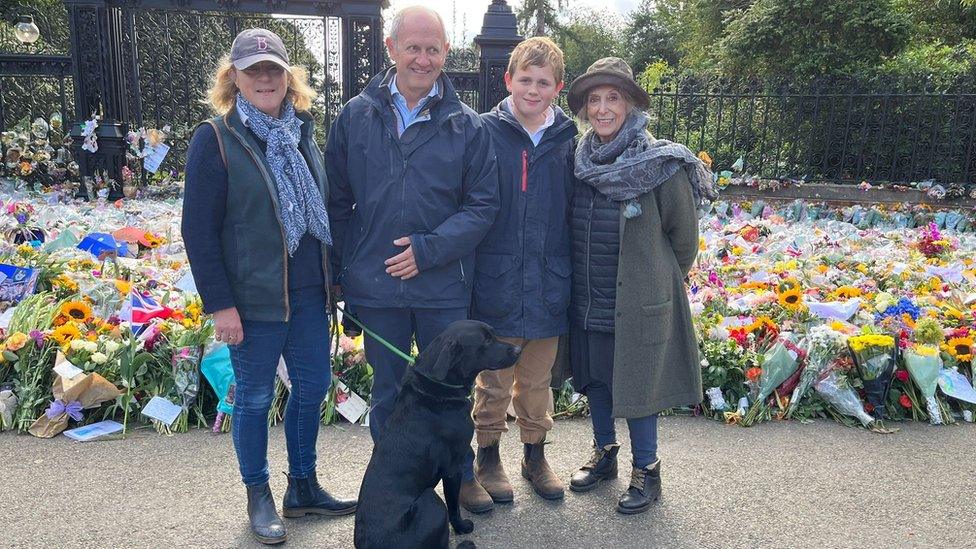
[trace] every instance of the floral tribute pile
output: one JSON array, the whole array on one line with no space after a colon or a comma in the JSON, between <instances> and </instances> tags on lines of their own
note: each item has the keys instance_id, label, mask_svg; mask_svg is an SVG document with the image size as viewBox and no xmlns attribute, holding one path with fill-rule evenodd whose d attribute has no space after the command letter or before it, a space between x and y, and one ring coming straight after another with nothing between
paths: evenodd
<instances>
[{"instance_id":1,"label":"floral tribute pile","mask_svg":"<svg viewBox=\"0 0 976 549\"><path fill-rule=\"evenodd\" d=\"M887 420L913 420L941 424L971 420L976 406L972 364L976 319L976 235L962 230L972 227L971 212L933 212L917 206L885 210L879 207L828 208L798 202L777 207L762 202L733 204L720 202L702 220L699 262L690 277L691 303L700 342L705 401L696 411L731 424L747 426L770 419L830 417L849 425L859 424L877 432L892 432Z\"/></svg>"},{"instance_id":2,"label":"floral tribute pile","mask_svg":"<svg viewBox=\"0 0 976 549\"><path fill-rule=\"evenodd\" d=\"M689 280L690 299L700 340L704 403L689 412L744 426L773 419L831 418L882 433L894 430L892 419L945 424L971 420L976 407L972 362L976 320L976 239L972 211L935 212L922 207L839 207L800 202L776 206L759 202L716 202L701 220L701 252ZM103 420L118 420L124 429L153 428L162 433L184 432L194 425L226 432L234 405L234 378L227 347L213 342L213 329L193 285L180 236L179 184L171 174L157 193L144 188L124 199L111 203L104 192L91 193L92 201L74 199L79 187L64 182L57 151L52 157L39 122L29 135L6 135L6 172L0 176L0 430L14 430L44 437ZM333 337L333 386L322 410L322 422L365 420L373 372L365 360L362 335L344 332L336 322ZM586 402L567 385L554 395L557 417L586 414ZM280 421L291 385L281 364L270 422ZM149 132L132 143L159 140Z\"/></svg>"}]
</instances>

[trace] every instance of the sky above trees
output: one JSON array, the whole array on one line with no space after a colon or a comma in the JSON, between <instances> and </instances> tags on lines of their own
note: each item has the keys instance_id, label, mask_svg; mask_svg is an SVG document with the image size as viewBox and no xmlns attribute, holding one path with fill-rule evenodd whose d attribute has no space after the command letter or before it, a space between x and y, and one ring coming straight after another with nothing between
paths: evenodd
<instances>
[{"instance_id":1,"label":"sky above trees","mask_svg":"<svg viewBox=\"0 0 976 549\"><path fill-rule=\"evenodd\" d=\"M437 11L444 19L448 28L449 38L453 41L464 43L468 42L480 31L483 17L492 0L414 0L392 0L389 15L385 17L387 21L392 20L392 14L404 7L421 3ZM583 8L604 9L616 15L624 16L636 8L640 0L568 0L571 8ZM514 10L521 4L520 0L510 0L509 4Z\"/></svg>"}]
</instances>

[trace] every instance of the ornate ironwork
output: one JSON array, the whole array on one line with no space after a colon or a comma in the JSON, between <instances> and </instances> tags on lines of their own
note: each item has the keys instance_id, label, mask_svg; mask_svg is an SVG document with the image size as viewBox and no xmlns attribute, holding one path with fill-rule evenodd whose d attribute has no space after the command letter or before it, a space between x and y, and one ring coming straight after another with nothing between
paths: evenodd
<instances>
[{"instance_id":1,"label":"ornate ironwork","mask_svg":"<svg viewBox=\"0 0 976 549\"><path fill-rule=\"evenodd\" d=\"M505 1L498 0L492 3L485 14L481 33L473 39L481 51L480 70L481 85L479 92L479 112L487 112L505 97L507 92L504 86L503 77L511 51L524 38L518 35L515 15Z\"/></svg>"},{"instance_id":2,"label":"ornate ironwork","mask_svg":"<svg viewBox=\"0 0 976 549\"><path fill-rule=\"evenodd\" d=\"M933 179L945 183L976 183L976 158L973 126L976 121L976 95L973 81L965 79L939 89L894 82L850 79L823 79L805 83L766 81L743 82L687 76L665 81L651 96L652 133L657 137L680 141L696 151L707 150L717 166L728 167L742 156L747 173L767 178L794 178L846 182L906 182Z\"/></svg>"}]
</instances>

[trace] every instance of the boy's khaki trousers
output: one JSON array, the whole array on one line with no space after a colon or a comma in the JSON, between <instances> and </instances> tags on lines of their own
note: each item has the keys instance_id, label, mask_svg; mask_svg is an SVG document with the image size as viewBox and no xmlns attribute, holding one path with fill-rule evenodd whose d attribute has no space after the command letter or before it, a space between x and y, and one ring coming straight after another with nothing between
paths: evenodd
<instances>
[{"instance_id":1,"label":"boy's khaki trousers","mask_svg":"<svg viewBox=\"0 0 976 549\"><path fill-rule=\"evenodd\" d=\"M478 446L487 447L499 441L502 433L507 432L506 414L510 404L513 400L522 443L539 444L554 425L550 413L552 368L556 357L558 336L544 339L498 338L503 341L523 347L521 355L515 366L503 370L484 371L477 377L473 410Z\"/></svg>"}]
</instances>

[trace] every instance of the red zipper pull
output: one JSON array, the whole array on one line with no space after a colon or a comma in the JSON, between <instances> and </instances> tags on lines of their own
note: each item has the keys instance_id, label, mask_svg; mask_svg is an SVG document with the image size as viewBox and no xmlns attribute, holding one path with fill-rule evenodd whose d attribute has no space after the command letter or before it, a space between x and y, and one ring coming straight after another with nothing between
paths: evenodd
<instances>
[{"instance_id":1,"label":"red zipper pull","mask_svg":"<svg viewBox=\"0 0 976 549\"><path fill-rule=\"evenodd\" d=\"M522 182L521 191L526 193L527 189L527 163L528 155L527 150L523 149L522 154Z\"/></svg>"}]
</instances>

